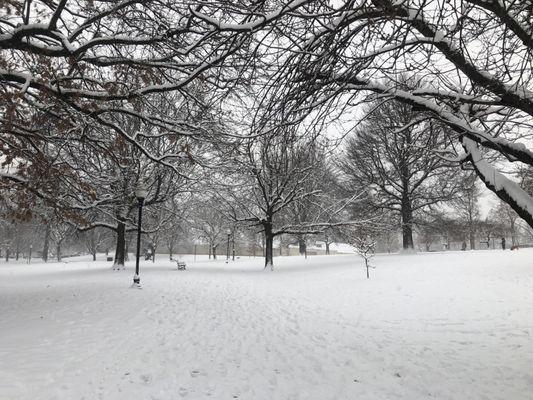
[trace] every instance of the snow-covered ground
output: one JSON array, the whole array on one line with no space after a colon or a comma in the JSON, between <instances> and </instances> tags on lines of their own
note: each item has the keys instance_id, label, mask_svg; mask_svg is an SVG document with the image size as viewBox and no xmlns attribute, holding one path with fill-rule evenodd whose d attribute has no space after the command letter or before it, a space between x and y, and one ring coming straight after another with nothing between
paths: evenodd
<instances>
[{"instance_id":1,"label":"snow-covered ground","mask_svg":"<svg viewBox=\"0 0 533 400\"><path fill-rule=\"evenodd\" d=\"M186 271L176 271L174 263L162 259L154 264L141 262L142 290L129 289L133 270L113 271L105 261L90 262L88 258L69 259L67 263L0 264L0 396L1 400L42 399L253 399L365 399L533 400L533 249L507 250L376 256L369 281L356 255L277 258L275 272L262 272L262 259L244 258L231 263L189 259Z\"/></svg>"}]
</instances>

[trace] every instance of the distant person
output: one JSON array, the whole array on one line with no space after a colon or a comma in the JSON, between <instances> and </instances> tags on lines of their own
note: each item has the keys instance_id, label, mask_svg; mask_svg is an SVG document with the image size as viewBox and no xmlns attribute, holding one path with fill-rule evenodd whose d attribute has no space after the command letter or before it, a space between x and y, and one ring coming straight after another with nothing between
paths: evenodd
<instances>
[{"instance_id":1,"label":"distant person","mask_svg":"<svg viewBox=\"0 0 533 400\"><path fill-rule=\"evenodd\" d=\"M502 238L501 241L502 249L505 250L506 248L506 242L505 238Z\"/></svg>"}]
</instances>

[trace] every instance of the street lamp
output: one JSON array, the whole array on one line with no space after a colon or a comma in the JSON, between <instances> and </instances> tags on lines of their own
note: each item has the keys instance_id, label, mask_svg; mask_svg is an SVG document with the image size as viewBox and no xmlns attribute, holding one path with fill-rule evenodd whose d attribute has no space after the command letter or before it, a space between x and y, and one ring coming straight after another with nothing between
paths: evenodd
<instances>
[{"instance_id":1,"label":"street lamp","mask_svg":"<svg viewBox=\"0 0 533 400\"><path fill-rule=\"evenodd\" d=\"M230 255L230 242L231 230L228 228L226 232L227 234L227 254L226 261L229 261Z\"/></svg>"},{"instance_id":2,"label":"street lamp","mask_svg":"<svg viewBox=\"0 0 533 400\"><path fill-rule=\"evenodd\" d=\"M141 228L142 220L142 210L145 198L146 198L148 193L148 189L144 186L142 182L139 182L137 188L135 192L136 197L138 201L138 219L137 240L136 259L136 263L135 274L133 279L133 283L132 287L140 287L139 265L140 251Z\"/></svg>"}]
</instances>

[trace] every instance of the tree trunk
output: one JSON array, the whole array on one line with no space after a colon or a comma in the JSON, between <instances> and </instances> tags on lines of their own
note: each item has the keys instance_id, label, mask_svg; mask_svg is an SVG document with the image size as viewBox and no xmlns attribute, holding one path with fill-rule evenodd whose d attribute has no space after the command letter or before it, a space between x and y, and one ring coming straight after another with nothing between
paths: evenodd
<instances>
[{"instance_id":1,"label":"tree trunk","mask_svg":"<svg viewBox=\"0 0 533 400\"><path fill-rule=\"evenodd\" d=\"M96 256L97 248L95 234L94 229L92 229L90 235L90 245L93 258L93 261L96 261Z\"/></svg>"},{"instance_id":2,"label":"tree trunk","mask_svg":"<svg viewBox=\"0 0 533 400\"><path fill-rule=\"evenodd\" d=\"M405 194L402 199L401 209L402 227L402 241L404 250L412 250L414 247L413 239L412 216L412 209L411 202L410 198Z\"/></svg>"},{"instance_id":3,"label":"tree trunk","mask_svg":"<svg viewBox=\"0 0 533 400\"><path fill-rule=\"evenodd\" d=\"M18 262L19 259L20 251L20 226L17 225L17 227L15 233L15 258Z\"/></svg>"},{"instance_id":4,"label":"tree trunk","mask_svg":"<svg viewBox=\"0 0 533 400\"><path fill-rule=\"evenodd\" d=\"M117 236L115 254L114 264L113 269L123 269L125 264L126 247L125 238L125 222L119 221L117 225Z\"/></svg>"},{"instance_id":5,"label":"tree trunk","mask_svg":"<svg viewBox=\"0 0 533 400\"><path fill-rule=\"evenodd\" d=\"M273 270L273 242L274 236L272 230L272 224L267 222L263 224L264 228L265 250L265 265L264 269L268 269Z\"/></svg>"},{"instance_id":6,"label":"tree trunk","mask_svg":"<svg viewBox=\"0 0 533 400\"><path fill-rule=\"evenodd\" d=\"M50 225L48 222L46 225L44 241L43 248L42 258L44 262L47 262L48 258L49 249L50 229Z\"/></svg>"},{"instance_id":7,"label":"tree trunk","mask_svg":"<svg viewBox=\"0 0 533 400\"><path fill-rule=\"evenodd\" d=\"M9 260L10 253L10 249L9 246L6 250L6 262L10 261Z\"/></svg>"},{"instance_id":8,"label":"tree trunk","mask_svg":"<svg viewBox=\"0 0 533 400\"><path fill-rule=\"evenodd\" d=\"M471 250L474 250L475 248L475 238L474 231L472 230L470 230L469 235L470 246Z\"/></svg>"},{"instance_id":9,"label":"tree trunk","mask_svg":"<svg viewBox=\"0 0 533 400\"><path fill-rule=\"evenodd\" d=\"M61 260L61 242L58 242L56 245L56 249L57 261L60 262Z\"/></svg>"},{"instance_id":10,"label":"tree trunk","mask_svg":"<svg viewBox=\"0 0 533 400\"><path fill-rule=\"evenodd\" d=\"M169 260L172 260L173 256L173 245L168 245L169 255ZM195 252L196 254L196 250L195 248Z\"/></svg>"},{"instance_id":11,"label":"tree trunk","mask_svg":"<svg viewBox=\"0 0 533 400\"><path fill-rule=\"evenodd\" d=\"M214 246L212 247L213 259L216 260L216 250L217 246Z\"/></svg>"},{"instance_id":12,"label":"tree trunk","mask_svg":"<svg viewBox=\"0 0 533 400\"><path fill-rule=\"evenodd\" d=\"M301 234L300 236L298 236L299 254L301 255L305 255L306 253L306 243L304 238Z\"/></svg>"}]
</instances>

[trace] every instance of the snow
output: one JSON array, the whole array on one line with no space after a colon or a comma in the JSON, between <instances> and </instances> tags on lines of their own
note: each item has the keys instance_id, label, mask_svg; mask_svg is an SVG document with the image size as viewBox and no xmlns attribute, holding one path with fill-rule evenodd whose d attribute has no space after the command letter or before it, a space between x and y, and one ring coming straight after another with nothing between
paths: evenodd
<instances>
[{"instance_id":1,"label":"snow","mask_svg":"<svg viewBox=\"0 0 533 400\"><path fill-rule=\"evenodd\" d=\"M259 19L251 22L227 23L222 22L215 18L210 17L207 15L190 8L190 12L198 18L206 22L219 30L226 31L224 30L237 31L252 31L266 24L267 23L279 18L283 15L297 9L306 3L307 0L293 0L280 8L266 15L261 15Z\"/></svg>"},{"instance_id":2,"label":"snow","mask_svg":"<svg viewBox=\"0 0 533 400\"><path fill-rule=\"evenodd\" d=\"M434 42L438 42L442 41L445 37L445 33L443 31L439 30L435 31Z\"/></svg>"},{"instance_id":3,"label":"snow","mask_svg":"<svg viewBox=\"0 0 533 400\"><path fill-rule=\"evenodd\" d=\"M213 261L185 256L187 271L176 271L176 264L162 257L155 263L142 261L140 273L142 290L129 289L133 275L133 260L126 271L111 271L111 262L91 262L88 257L69 259L62 263L0 263L0 400L8 399L332 399L492 399L531 400L533 392L533 265L533 249L519 249L375 256L372 277L367 281L360 257L353 255L275 258L275 272L263 271L263 259L243 258L226 264L224 259Z\"/></svg>"},{"instance_id":4,"label":"snow","mask_svg":"<svg viewBox=\"0 0 533 400\"><path fill-rule=\"evenodd\" d=\"M479 172L483 177L484 181L494 187L496 191L504 190L521 208L525 210L531 215L533 215L533 198L516 183L506 177L492 166L489 163L481 154L475 142L469 138L463 137L462 142L472 157L472 161Z\"/></svg>"}]
</instances>

